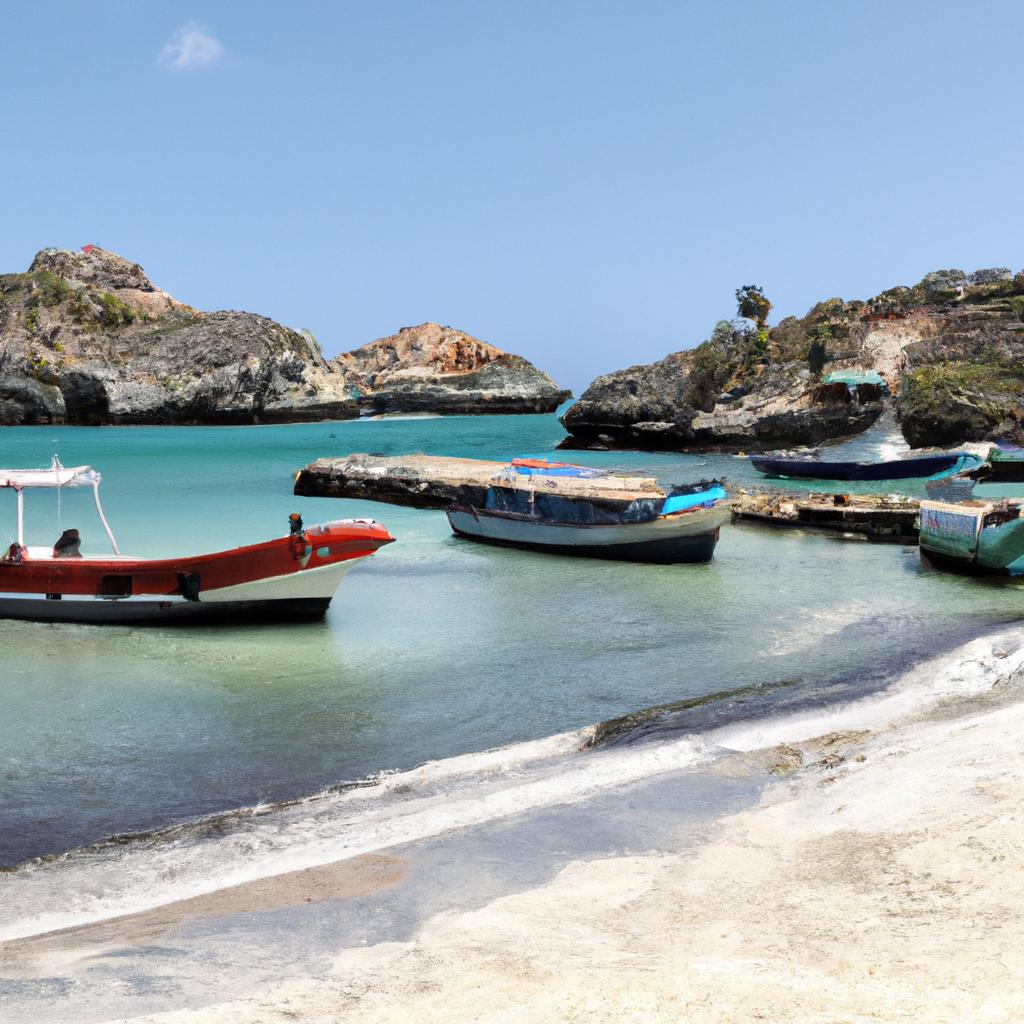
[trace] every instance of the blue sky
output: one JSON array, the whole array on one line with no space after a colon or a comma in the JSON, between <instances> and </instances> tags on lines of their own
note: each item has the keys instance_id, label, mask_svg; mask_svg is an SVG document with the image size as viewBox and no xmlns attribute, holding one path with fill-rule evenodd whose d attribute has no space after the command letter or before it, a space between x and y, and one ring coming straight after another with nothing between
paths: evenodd
<instances>
[{"instance_id":1,"label":"blue sky","mask_svg":"<svg viewBox=\"0 0 1024 1024\"><path fill-rule=\"evenodd\" d=\"M732 315L737 285L760 283L776 304L772 322L828 296L864 297L939 267L1024 266L1020 47L1024 32L1024 4L964 3L548 2L166 3L117 0L13 6L5 12L0 57L6 116L0 171L4 200L0 270L24 270L39 247L99 244L140 262L156 283L199 308L245 308L314 332L329 355L425 320L438 319L526 356L578 392L594 375L700 343L718 319Z\"/></svg>"}]
</instances>

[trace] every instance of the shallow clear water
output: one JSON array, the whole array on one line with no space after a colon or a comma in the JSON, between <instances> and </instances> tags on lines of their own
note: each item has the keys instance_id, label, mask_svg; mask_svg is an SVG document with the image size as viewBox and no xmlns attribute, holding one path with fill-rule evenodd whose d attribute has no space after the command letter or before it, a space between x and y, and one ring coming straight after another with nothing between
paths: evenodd
<instances>
[{"instance_id":1,"label":"shallow clear water","mask_svg":"<svg viewBox=\"0 0 1024 1024\"><path fill-rule=\"evenodd\" d=\"M869 689L899 665L1020 613L1020 588L924 571L915 549L749 527L724 528L714 562L699 566L647 566L567 559L482 547L452 538L444 514L331 499L298 499L291 494L293 472L316 457L358 451L499 457L550 452L564 434L553 416L398 420L244 428L6 428L0 440L0 463L11 467L46 465L55 450L66 466L89 462L104 474L104 504L124 551L148 555L215 550L284 533L288 512L299 510L307 522L372 514L399 539L347 576L324 623L279 627L171 630L0 623L0 862L6 863L222 810L315 793L333 785L454 755L534 739L657 705L753 687L754 698L723 698L716 706L756 715L759 693L793 692L824 698L835 683ZM722 474L735 484L758 479L745 461L729 456L580 452L575 461L644 471L670 483ZM53 494L29 495L30 542L50 543L60 527L79 526L88 551L103 548L89 493L65 492L58 525ZM14 537L13 496L1 494L0 541Z\"/></svg>"}]
</instances>

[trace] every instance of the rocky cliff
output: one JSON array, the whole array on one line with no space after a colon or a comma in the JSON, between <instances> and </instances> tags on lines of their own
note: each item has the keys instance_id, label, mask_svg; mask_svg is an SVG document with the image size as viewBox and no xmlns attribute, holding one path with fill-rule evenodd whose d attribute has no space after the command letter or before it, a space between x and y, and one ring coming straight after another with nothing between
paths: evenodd
<instances>
[{"instance_id":1,"label":"rocky cliff","mask_svg":"<svg viewBox=\"0 0 1024 1024\"><path fill-rule=\"evenodd\" d=\"M358 394L363 405L378 411L430 411L442 413L487 413L551 412L571 395L557 387L553 380L520 356L508 354L485 342L453 328L429 322L418 326L402 328L399 332L338 356L332 363Z\"/></svg>"},{"instance_id":2,"label":"rocky cliff","mask_svg":"<svg viewBox=\"0 0 1024 1024\"><path fill-rule=\"evenodd\" d=\"M525 361L447 328L426 325L395 337L327 362L313 337L249 312L199 312L152 285L139 265L92 245L78 251L48 249L39 253L26 273L0 275L0 424L67 423L92 424L281 422L355 417L368 409L425 410L444 412L528 412L553 409L563 395L548 378Z\"/></svg>"},{"instance_id":3,"label":"rocky cliff","mask_svg":"<svg viewBox=\"0 0 1024 1024\"><path fill-rule=\"evenodd\" d=\"M564 447L626 447L679 449L709 447L753 449L817 443L862 431L878 417L885 393L893 394L904 435L913 447L1002 438L1020 438L1024 427L1024 275L1001 269L964 274L958 271L937 271L912 288L896 287L866 302L831 299L814 306L803 318L788 317L763 334L733 322L720 322L709 340L692 350L675 353L657 363L633 367L597 378L561 420L570 434ZM827 383L830 374L878 373L885 386Z\"/></svg>"}]
</instances>

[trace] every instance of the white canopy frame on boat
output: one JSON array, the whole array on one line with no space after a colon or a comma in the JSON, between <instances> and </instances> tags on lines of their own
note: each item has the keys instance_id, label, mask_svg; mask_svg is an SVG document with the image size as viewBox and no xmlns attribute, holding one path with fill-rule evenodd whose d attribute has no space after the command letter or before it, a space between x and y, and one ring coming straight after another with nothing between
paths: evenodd
<instances>
[{"instance_id":1,"label":"white canopy frame on boat","mask_svg":"<svg viewBox=\"0 0 1024 1024\"><path fill-rule=\"evenodd\" d=\"M118 544L104 513L99 496L99 486L102 478L100 473L88 466L68 468L61 465L58 455L54 455L52 466L48 469L9 470L0 468L0 487L13 489L17 496L18 532L18 545L24 548L24 489L29 488L56 488L58 492L58 505L60 500L60 490L65 487L75 487L88 486L92 487L96 508L115 555L120 555Z\"/></svg>"}]
</instances>

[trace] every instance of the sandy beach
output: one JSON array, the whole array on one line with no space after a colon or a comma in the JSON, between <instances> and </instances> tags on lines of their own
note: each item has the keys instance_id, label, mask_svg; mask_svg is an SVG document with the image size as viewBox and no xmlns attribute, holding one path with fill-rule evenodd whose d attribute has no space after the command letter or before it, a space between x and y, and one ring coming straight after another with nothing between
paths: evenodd
<instances>
[{"instance_id":1,"label":"sandy beach","mask_svg":"<svg viewBox=\"0 0 1024 1024\"><path fill-rule=\"evenodd\" d=\"M282 964L280 983L259 988L246 997L146 1016L109 1018L164 1024L358 1021L638 1021L1010 1021L1024 1015L1024 850L1020 796L1024 779L1024 655L1011 631L966 645L946 673L968 680L962 691L875 729L852 729L724 757L714 769L723 775L766 775L771 779L755 807L719 821L707 842L683 852L573 861L545 885L514 892L467 911L455 909L427 917L408 940L337 949L327 976L311 977ZM309 901L344 901L358 894L402 885L402 858L379 857L340 862L329 869L280 876L130 918L8 944L4 958L5 976L48 976L57 968L101 962L117 947L172 940L182 921L257 912Z\"/></svg>"}]
</instances>

